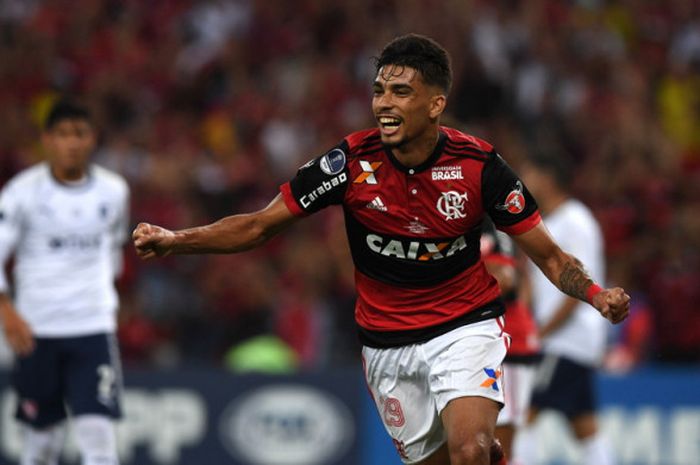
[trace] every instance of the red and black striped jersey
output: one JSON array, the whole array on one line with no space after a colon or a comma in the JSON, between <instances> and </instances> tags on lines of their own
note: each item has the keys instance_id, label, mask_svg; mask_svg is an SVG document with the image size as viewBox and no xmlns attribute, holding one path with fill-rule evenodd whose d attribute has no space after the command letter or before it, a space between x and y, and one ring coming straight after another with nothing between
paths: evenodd
<instances>
[{"instance_id":1,"label":"red and black striped jersey","mask_svg":"<svg viewBox=\"0 0 700 465\"><path fill-rule=\"evenodd\" d=\"M406 167L397 160L389 147L382 144L378 128L353 133L331 150L301 167L295 178L280 187L286 206L296 215L307 215L331 205L343 205L348 238L356 271L355 276L358 296L355 313L362 343L376 347L388 347L423 341L461 325L501 315L504 310L497 283L487 272L480 258L479 244L483 217L488 214L499 229L512 234L524 233L541 222L536 203L523 184L489 143L448 127L441 127L435 149L425 162L416 167Z\"/></svg>"}]
</instances>

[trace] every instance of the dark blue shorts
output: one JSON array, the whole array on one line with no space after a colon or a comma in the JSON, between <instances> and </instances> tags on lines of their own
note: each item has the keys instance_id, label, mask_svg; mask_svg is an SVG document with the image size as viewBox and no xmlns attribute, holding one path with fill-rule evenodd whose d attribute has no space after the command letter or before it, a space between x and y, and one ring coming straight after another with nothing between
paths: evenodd
<instances>
[{"instance_id":1,"label":"dark blue shorts","mask_svg":"<svg viewBox=\"0 0 700 465\"><path fill-rule=\"evenodd\" d=\"M595 369L559 356L548 354L543 357L536 371L532 397L531 406L539 410L545 410L550 409L560 412L569 418L574 418L580 415L594 412L596 400L595 395Z\"/></svg>"},{"instance_id":2,"label":"dark blue shorts","mask_svg":"<svg viewBox=\"0 0 700 465\"><path fill-rule=\"evenodd\" d=\"M18 396L17 419L38 428L48 426L64 420L69 412L73 415L96 414L117 418L121 417L120 399L122 388L122 378L116 341L114 334L97 334L88 336L57 338L36 338L36 349L27 356L17 358L13 373L13 383Z\"/></svg>"}]
</instances>

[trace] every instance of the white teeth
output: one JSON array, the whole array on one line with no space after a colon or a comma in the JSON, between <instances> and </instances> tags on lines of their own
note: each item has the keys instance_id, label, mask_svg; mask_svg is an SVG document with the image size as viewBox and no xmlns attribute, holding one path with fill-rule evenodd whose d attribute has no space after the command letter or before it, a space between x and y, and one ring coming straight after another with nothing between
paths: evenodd
<instances>
[{"instance_id":1,"label":"white teeth","mask_svg":"<svg viewBox=\"0 0 700 465\"><path fill-rule=\"evenodd\" d=\"M390 117L381 117L380 116L379 121L381 124L396 124L396 125L400 124L400 123L399 119Z\"/></svg>"}]
</instances>

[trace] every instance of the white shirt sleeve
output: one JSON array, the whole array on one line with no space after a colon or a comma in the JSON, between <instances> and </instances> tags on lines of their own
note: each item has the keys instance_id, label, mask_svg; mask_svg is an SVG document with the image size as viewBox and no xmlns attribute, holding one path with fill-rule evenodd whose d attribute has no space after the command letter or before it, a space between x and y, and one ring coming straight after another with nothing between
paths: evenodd
<instances>
[{"instance_id":1,"label":"white shirt sleeve","mask_svg":"<svg viewBox=\"0 0 700 465\"><path fill-rule=\"evenodd\" d=\"M597 223L590 212L583 210L577 215L570 215L567 219L569 222L568 233L560 244L564 250L570 253L581 261L587 271L593 280L604 286L605 272L603 263L603 253L602 234Z\"/></svg>"},{"instance_id":2,"label":"white shirt sleeve","mask_svg":"<svg viewBox=\"0 0 700 465\"><path fill-rule=\"evenodd\" d=\"M130 220L130 195L128 187L125 182L123 196L119 211L112 228L113 241L112 260L115 279L120 277L123 271L123 251L124 245L128 239Z\"/></svg>"},{"instance_id":3,"label":"white shirt sleeve","mask_svg":"<svg viewBox=\"0 0 700 465\"><path fill-rule=\"evenodd\" d=\"M22 222L21 213L20 197L14 188L10 185L5 187L0 194L0 292L4 293L8 292L9 286L5 270L5 265L9 257L13 252L18 242L20 235L20 230Z\"/></svg>"}]
</instances>

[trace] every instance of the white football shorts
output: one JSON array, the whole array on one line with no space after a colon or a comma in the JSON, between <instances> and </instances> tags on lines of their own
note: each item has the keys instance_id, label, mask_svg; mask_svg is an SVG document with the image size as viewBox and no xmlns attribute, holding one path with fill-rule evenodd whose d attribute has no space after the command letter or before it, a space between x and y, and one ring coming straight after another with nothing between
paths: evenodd
<instances>
[{"instance_id":1,"label":"white football shorts","mask_svg":"<svg viewBox=\"0 0 700 465\"><path fill-rule=\"evenodd\" d=\"M504 400L502 384L502 364L509 342L509 336L503 332L503 317L463 326L423 343L387 349L363 347L363 359L367 383L383 422L405 464L414 464L426 459L440 448L446 441L446 435L439 414L450 401L456 398L471 396L487 397L503 404Z\"/></svg>"},{"instance_id":2,"label":"white football shorts","mask_svg":"<svg viewBox=\"0 0 700 465\"><path fill-rule=\"evenodd\" d=\"M505 399L505 405L500 412L497 421L497 426L508 425L513 425L517 427L524 426L526 421L532 392L535 370L535 365L529 364L520 364L505 362L503 365L503 388Z\"/></svg>"}]
</instances>

